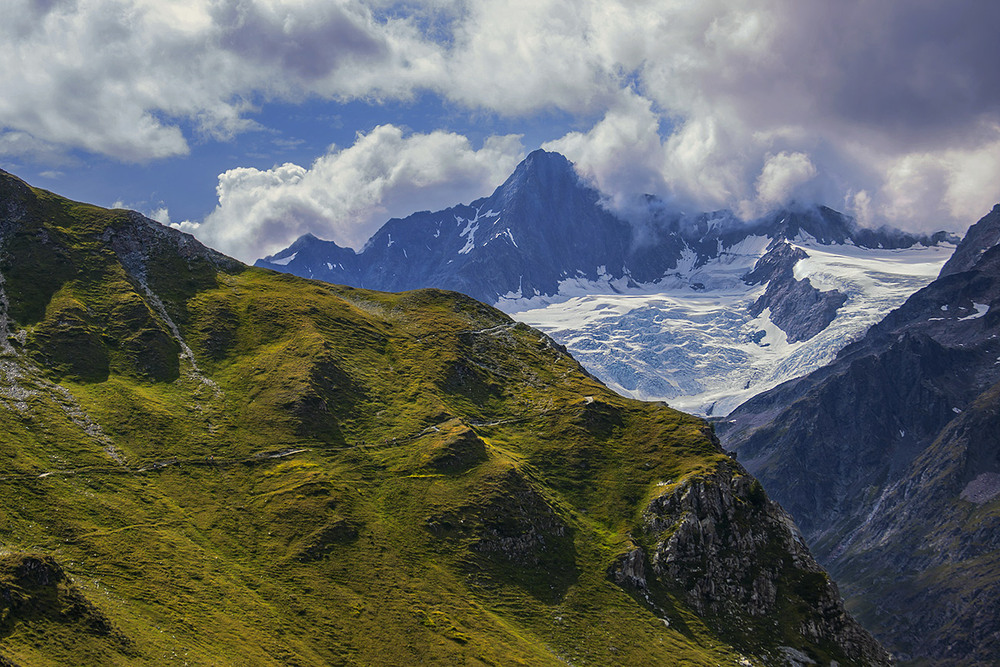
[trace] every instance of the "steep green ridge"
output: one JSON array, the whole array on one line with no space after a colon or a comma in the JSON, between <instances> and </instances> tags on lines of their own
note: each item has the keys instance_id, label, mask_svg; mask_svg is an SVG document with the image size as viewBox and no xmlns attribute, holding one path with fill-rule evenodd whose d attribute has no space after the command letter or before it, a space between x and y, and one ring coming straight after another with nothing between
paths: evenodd
<instances>
[{"instance_id":1,"label":"steep green ridge","mask_svg":"<svg viewBox=\"0 0 1000 667\"><path fill-rule=\"evenodd\" d=\"M605 389L548 338L469 298L436 290L388 294L338 287L246 267L137 214L69 202L0 172L0 477L5 503L0 518L0 664L401 664L783 664L789 654L848 664L882 664L886 655L844 612L833 587L761 490L720 448L703 421L658 405L627 400ZM713 583L717 568L694 566L671 578L701 543L743 567L753 590ZM753 611L734 606L740 595L759 603ZM696 500L714 487L719 507Z\"/></svg>"}]
</instances>

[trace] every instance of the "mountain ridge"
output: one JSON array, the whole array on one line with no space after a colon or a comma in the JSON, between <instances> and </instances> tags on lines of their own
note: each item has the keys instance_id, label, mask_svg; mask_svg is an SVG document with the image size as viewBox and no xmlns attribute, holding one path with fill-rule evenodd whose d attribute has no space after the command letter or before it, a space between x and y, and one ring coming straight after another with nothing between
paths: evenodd
<instances>
[{"instance_id":1,"label":"mountain ridge","mask_svg":"<svg viewBox=\"0 0 1000 667\"><path fill-rule=\"evenodd\" d=\"M560 154L539 150L530 154L491 196L436 212L425 211L387 221L357 252L306 233L283 251L256 261L254 265L336 283L384 289L408 289L428 286L459 290L487 303L496 304L503 299L557 295L561 281L578 277L593 281L606 274L613 279L625 278L632 285L658 282L677 269L686 252L694 253L693 265L695 269L749 236L761 236L788 242L805 233L824 245L851 242L859 246L886 249L935 244L951 238L946 232L920 236L888 228L863 229L852 219L824 206L780 210L746 223L727 211L686 215L666 210L660 202L649 200L648 220L638 225L625 221L603 206L603 196L577 175L572 164Z\"/></svg>"},{"instance_id":2,"label":"mountain ridge","mask_svg":"<svg viewBox=\"0 0 1000 667\"><path fill-rule=\"evenodd\" d=\"M625 400L593 379L551 339L466 296L434 289L390 294L326 284L242 265L140 215L71 202L0 173L0 288L5 345L0 352L0 450L8 511L0 517L0 660L17 663L163 664L409 664L431 662L642 664L682 659L691 664L784 664L787 650L828 664L888 664L885 652L843 611L835 586L814 562L765 493L720 447L704 421L658 405ZM669 563L684 563L694 544L715 535L724 557L761 577L760 614L722 614L710 606L715 572L686 570L695 585L675 579ZM641 578L617 580L617 564L640 552L651 565ZM727 525L679 533L663 529L663 520L699 526L706 511ZM729 488L719 502L700 503L701 490L722 482ZM718 588L733 610L748 591L730 586ZM40 588L24 577L25 568L44 574ZM66 604L81 600L77 616L63 613Z\"/></svg>"},{"instance_id":3,"label":"mountain ridge","mask_svg":"<svg viewBox=\"0 0 1000 667\"><path fill-rule=\"evenodd\" d=\"M436 213L423 212L389 222L371 237L361 253L305 235L287 249L255 264L311 278L387 290L432 286L458 290L496 306L564 343L596 376L622 394L646 400L661 400L702 415L726 413L751 395L824 364L843 346L935 276L957 239L943 232L923 237L890 229L866 230L850 218L824 206L800 206L744 222L726 210L688 216L671 210L653 197L645 197L646 219L627 222L606 210L601 194L579 178L570 162L559 154L536 151L490 196ZM779 270L759 281L763 268L783 257Z\"/></svg>"},{"instance_id":4,"label":"mountain ridge","mask_svg":"<svg viewBox=\"0 0 1000 667\"><path fill-rule=\"evenodd\" d=\"M794 516L819 558L840 579L851 609L903 660L950 665L981 664L997 653L995 617L983 613L998 590L995 535L1000 473L1000 452L991 436L997 410L1000 348L995 331L1000 319L995 305L1000 301L1000 205L974 225L937 278L871 328L863 338L845 347L830 365L750 399L718 423L722 440Z\"/></svg>"}]
</instances>

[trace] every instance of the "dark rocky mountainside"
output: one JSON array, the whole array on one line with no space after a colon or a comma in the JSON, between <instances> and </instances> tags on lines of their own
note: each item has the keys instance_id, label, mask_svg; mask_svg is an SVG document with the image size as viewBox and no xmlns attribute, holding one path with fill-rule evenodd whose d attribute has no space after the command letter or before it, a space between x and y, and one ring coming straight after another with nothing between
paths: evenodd
<instances>
[{"instance_id":1,"label":"dark rocky mountainside","mask_svg":"<svg viewBox=\"0 0 1000 667\"><path fill-rule=\"evenodd\" d=\"M850 608L901 660L918 664L969 665L994 664L1000 648L1000 441L996 437L1000 407L1000 236L999 206L972 227L936 280L871 329L863 339L845 348L831 365L751 399L719 424L723 442L793 516L820 560L841 584Z\"/></svg>"},{"instance_id":2,"label":"dark rocky mountainside","mask_svg":"<svg viewBox=\"0 0 1000 667\"><path fill-rule=\"evenodd\" d=\"M794 276L794 268L797 262L808 257L806 252L783 241L774 241L767 253L756 263L753 270L744 276L743 280L750 285L767 284L766 291L753 303L750 312L755 317L770 308L771 320L786 333L788 342L792 343L808 340L827 327L833 321L837 310L847 301L847 296L836 290L821 291L813 286L808 277L798 281Z\"/></svg>"},{"instance_id":3,"label":"dark rocky mountainside","mask_svg":"<svg viewBox=\"0 0 1000 667\"><path fill-rule=\"evenodd\" d=\"M706 422L657 404L628 401L599 384L549 338L466 296L434 289L390 294L330 285L242 265L136 214L67 201L0 172L0 474L5 506L0 525L0 664L410 665L417 664L592 664L784 665L794 661L846 665L888 664L888 655L844 610L835 587L805 549L783 512L719 446Z\"/></svg>"},{"instance_id":4,"label":"dark rocky mountainside","mask_svg":"<svg viewBox=\"0 0 1000 667\"><path fill-rule=\"evenodd\" d=\"M538 295L556 295L563 281L623 280L630 285L654 283L667 277L685 279L684 272L723 257L734 246L751 236L767 237L779 250L791 240L806 234L824 244L851 244L871 248L904 248L919 243L929 245L951 238L947 235L918 236L891 229L872 230L860 228L849 218L826 207L778 211L747 224L726 211L689 215L669 211L660 201L647 197L648 212L630 224L604 208L600 193L580 180L569 160L556 153L532 152L491 196L439 212L422 212L387 222L358 253L306 234L284 251L257 261L255 265L339 284L390 291L434 287L459 291L492 305L504 298L528 298ZM806 340L829 323L846 297L835 291L819 292L806 281L797 281L790 275L793 262L769 291L759 310L770 306L777 324L795 340ZM705 289L692 278L691 290Z\"/></svg>"}]
</instances>

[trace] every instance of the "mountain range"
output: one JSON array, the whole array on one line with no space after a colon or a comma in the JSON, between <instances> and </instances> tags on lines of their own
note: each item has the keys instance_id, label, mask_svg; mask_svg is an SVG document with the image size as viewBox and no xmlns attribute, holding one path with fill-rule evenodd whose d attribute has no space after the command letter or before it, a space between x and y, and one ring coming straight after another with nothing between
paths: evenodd
<instances>
[{"instance_id":1,"label":"mountain range","mask_svg":"<svg viewBox=\"0 0 1000 667\"><path fill-rule=\"evenodd\" d=\"M592 373L620 393L642 399L668 401L679 408L703 414L724 414L754 394L815 369L832 359L837 351L935 276L959 240L949 234L917 235L891 229L866 229L831 208L811 206L780 210L748 222L727 211L684 215L652 197L645 198L627 221L609 210L600 193L580 178L566 157L538 150L530 154L490 197L437 212L421 212L385 223L358 252L306 234L285 250L255 262L259 266L335 283L384 290L436 287L459 291L496 306L562 342Z\"/></svg>"},{"instance_id":2,"label":"mountain range","mask_svg":"<svg viewBox=\"0 0 1000 667\"><path fill-rule=\"evenodd\" d=\"M72 202L0 172L0 445L5 510L0 515L0 664L70 664L497 664L884 665L890 657L844 610L836 586L815 562L788 516L720 445L706 422L662 405L622 398L597 381L552 339L467 296L433 289L391 294L328 284L246 266L138 214Z\"/></svg>"},{"instance_id":3,"label":"mountain range","mask_svg":"<svg viewBox=\"0 0 1000 667\"><path fill-rule=\"evenodd\" d=\"M936 280L907 299L856 342L843 349L832 364L750 399L718 424L723 441L793 516L820 560L842 585L850 608L900 658L909 664L962 665L995 664L1000 651L1000 447L996 435L1000 416L1000 204L971 228Z\"/></svg>"},{"instance_id":4,"label":"mountain range","mask_svg":"<svg viewBox=\"0 0 1000 667\"><path fill-rule=\"evenodd\" d=\"M1000 207L971 228L963 241L943 233L923 237L888 229L867 230L828 207L796 207L744 223L728 212L688 215L668 212L662 202L647 198L648 215L628 223L606 209L598 192L579 179L561 155L534 152L490 198L437 213L423 213L387 223L360 252L334 250L350 256L335 279L374 285L428 282L471 292L553 336L607 385L626 395L659 400L713 417L724 444L792 515L820 560L843 585L849 607L904 664L989 665L1000 651L997 519L1000 514L1000 452L993 437L1000 394L1000 352L995 305L1000 297ZM308 237L257 265L309 275L322 272L323 252L334 245ZM435 267L418 277L416 265Z\"/></svg>"}]
</instances>

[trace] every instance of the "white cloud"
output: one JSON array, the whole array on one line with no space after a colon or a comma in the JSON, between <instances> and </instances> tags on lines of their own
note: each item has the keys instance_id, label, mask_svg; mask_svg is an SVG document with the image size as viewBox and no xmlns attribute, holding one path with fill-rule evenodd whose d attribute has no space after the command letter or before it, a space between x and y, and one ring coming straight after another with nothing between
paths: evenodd
<instances>
[{"instance_id":1,"label":"white cloud","mask_svg":"<svg viewBox=\"0 0 1000 667\"><path fill-rule=\"evenodd\" d=\"M971 223L989 211L1000 198L1000 138L977 148L909 153L887 161L883 166L884 176L881 186L873 196L868 196L870 217L876 220L905 221L913 228L928 232L945 227Z\"/></svg>"},{"instance_id":2,"label":"white cloud","mask_svg":"<svg viewBox=\"0 0 1000 667\"><path fill-rule=\"evenodd\" d=\"M356 0L194 0L180 4L153 0L85 0L39 3L28 0L14 0L0 25L4 48L0 53L0 125L42 141L82 149L128 161L141 161L189 153L189 145L179 123L186 118L206 136L224 139L254 126L241 116L250 106L248 100L284 99L295 100L315 95L331 98L386 95L407 96L413 92L414 79L436 53L405 20L377 21L364 3Z\"/></svg>"},{"instance_id":3,"label":"white cloud","mask_svg":"<svg viewBox=\"0 0 1000 667\"><path fill-rule=\"evenodd\" d=\"M507 2L470 2L456 26L454 44L449 52L441 88L451 98L473 107L481 106L507 114L520 114L547 108L559 108L576 113L599 111L614 100L620 87L616 71L595 48L594 22L602 3L571 0L511 0Z\"/></svg>"},{"instance_id":4,"label":"white cloud","mask_svg":"<svg viewBox=\"0 0 1000 667\"><path fill-rule=\"evenodd\" d=\"M546 144L565 152L614 199L645 189L693 207L757 206L811 193L833 205L848 201L872 223L888 222L911 227L964 226L1000 198L995 147L1000 143L1000 53L1000 4L980 1L869 0L700 0L436 0L427 4L381 0L192 0L182 3L147 0L13 0L0 23L0 155L79 148L133 162L188 153L191 139L181 128L225 140L253 128L246 111L266 101L407 99L428 91L467 108L514 116L556 111L578 119L600 117L596 124ZM359 239L344 221L354 219L366 230L367 216L349 211L393 208L376 186L365 203L335 206L305 198L286 211L288 219L337 210L342 238ZM244 175L234 169L222 178L236 189ZM302 180L312 182L315 165Z\"/></svg>"},{"instance_id":5,"label":"white cloud","mask_svg":"<svg viewBox=\"0 0 1000 667\"><path fill-rule=\"evenodd\" d=\"M28 133L19 131L12 131L4 132L0 131L0 157L15 158L52 166L63 166L72 162L65 149L55 144L38 139Z\"/></svg>"},{"instance_id":6,"label":"white cloud","mask_svg":"<svg viewBox=\"0 0 1000 667\"><path fill-rule=\"evenodd\" d=\"M165 225L170 225L171 221L168 208L165 206L161 206L149 212L146 216Z\"/></svg>"},{"instance_id":7,"label":"white cloud","mask_svg":"<svg viewBox=\"0 0 1000 667\"><path fill-rule=\"evenodd\" d=\"M976 149L964 151L956 151L949 157L950 165L946 200L952 219L973 220L989 211L998 199L997 193L1000 182L1000 141L995 141Z\"/></svg>"},{"instance_id":8,"label":"white cloud","mask_svg":"<svg viewBox=\"0 0 1000 667\"><path fill-rule=\"evenodd\" d=\"M659 134L661 117L652 110L650 101L640 97L630 90L621 95L615 106L608 110L603 119L587 132L574 132L543 145L544 149L562 153L574 163L581 175L594 183L598 189L610 195L614 205L622 205L635 193L664 192L666 185L663 168L666 153Z\"/></svg>"},{"instance_id":9,"label":"white cloud","mask_svg":"<svg viewBox=\"0 0 1000 667\"><path fill-rule=\"evenodd\" d=\"M149 218L165 225L171 225L176 227L178 225L172 225L168 208L161 203L150 208L148 203L127 203L119 198L111 204L110 208L115 209L125 209L138 211Z\"/></svg>"},{"instance_id":10,"label":"white cloud","mask_svg":"<svg viewBox=\"0 0 1000 667\"><path fill-rule=\"evenodd\" d=\"M384 124L366 135L359 135L354 145L344 149L333 147L308 168L288 163L266 170L238 167L219 176L217 207L201 225L183 224L178 227L194 233L204 242L224 252L250 262L285 247L302 234L309 233L357 248L387 219L422 210L441 208L489 194L513 169L524 154L519 135L489 137L477 151L464 136L440 131L406 136L400 128Z\"/></svg>"},{"instance_id":11,"label":"white cloud","mask_svg":"<svg viewBox=\"0 0 1000 667\"><path fill-rule=\"evenodd\" d=\"M783 152L776 155L767 156L765 163L756 181L757 200L764 205L780 205L785 204L795 199L802 186L810 182L817 174L817 170L807 155L800 152L789 153Z\"/></svg>"},{"instance_id":12,"label":"white cloud","mask_svg":"<svg viewBox=\"0 0 1000 667\"><path fill-rule=\"evenodd\" d=\"M586 38L608 71L618 65L628 85L635 85L641 97L624 106L618 99L590 132L575 132L549 144L579 161L583 172L620 197L621 183L630 181L686 206L698 208L734 207L749 215L796 198L847 206L870 224L890 223L915 229L964 228L1000 198L996 148L1000 143L1000 71L994 65L1000 54L992 26L1000 19L1000 6L969 2L946 5L889 0L875 4L852 0L832 5L814 0L755 0L748 2L664 0L624 4L608 3ZM619 128L645 127L643 141ZM658 152L655 133L665 136Z\"/></svg>"}]
</instances>

